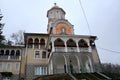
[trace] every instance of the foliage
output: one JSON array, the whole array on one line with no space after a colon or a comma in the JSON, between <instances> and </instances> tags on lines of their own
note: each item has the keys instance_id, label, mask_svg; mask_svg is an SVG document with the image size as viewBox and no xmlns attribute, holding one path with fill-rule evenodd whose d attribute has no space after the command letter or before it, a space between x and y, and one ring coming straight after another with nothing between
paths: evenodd
<instances>
[{"instance_id":1,"label":"foliage","mask_svg":"<svg viewBox=\"0 0 120 80\"><path fill-rule=\"evenodd\" d=\"M103 64L102 65L102 72L107 73L116 73L120 74L120 65L116 64L117 65L109 63L105 63Z\"/></svg>"},{"instance_id":2,"label":"foliage","mask_svg":"<svg viewBox=\"0 0 120 80\"><path fill-rule=\"evenodd\" d=\"M4 26L4 24L0 22L0 45L3 46L4 45L3 40L4 42L5 38L2 34L3 33L2 30ZM0 15L0 21L1 21L3 16L2 15L1 13Z\"/></svg>"},{"instance_id":3,"label":"foliage","mask_svg":"<svg viewBox=\"0 0 120 80\"><path fill-rule=\"evenodd\" d=\"M8 40L6 40L4 35L2 35L3 31L2 32L4 25L5 24L0 22L0 47L11 46L12 45L12 41ZM1 21L3 17L1 13L0 16L0 21Z\"/></svg>"},{"instance_id":4,"label":"foliage","mask_svg":"<svg viewBox=\"0 0 120 80\"><path fill-rule=\"evenodd\" d=\"M18 32L14 33L12 33L11 37L14 41L16 45L19 45L24 44L24 32L26 31L20 30Z\"/></svg>"}]
</instances>

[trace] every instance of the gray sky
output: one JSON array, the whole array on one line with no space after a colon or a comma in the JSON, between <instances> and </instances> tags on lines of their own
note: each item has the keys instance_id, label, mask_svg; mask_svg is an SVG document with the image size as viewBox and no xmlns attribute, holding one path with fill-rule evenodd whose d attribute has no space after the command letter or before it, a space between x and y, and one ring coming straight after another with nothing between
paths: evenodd
<instances>
[{"instance_id":1,"label":"gray sky","mask_svg":"<svg viewBox=\"0 0 120 80\"><path fill-rule=\"evenodd\" d=\"M75 34L82 35L90 35L83 13L79 3L79 0L0 0L0 8L2 13L4 17L2 21L3 22L5 23L4 29L3 30L5 35L8 40L11 34L16 32L19 30L24 30L27 32L35 33L33 32L43 33L47 33L47 23L48 23L46 15L48 9L50 9L53 5L54 2L56 2L59 7L63 8L66 12L66 19L67 19L74 25L75 33ZM118 53L107 51L100 48L110 49L111 50L120 52L120 28L120 0L81 0L89 23L92 34L98 37L98 40L96 40L96 46L98 47L98 51L100 58L101 62L105 62L117 64L120 64L120 53Z\"/></svg>"}]
</instances>

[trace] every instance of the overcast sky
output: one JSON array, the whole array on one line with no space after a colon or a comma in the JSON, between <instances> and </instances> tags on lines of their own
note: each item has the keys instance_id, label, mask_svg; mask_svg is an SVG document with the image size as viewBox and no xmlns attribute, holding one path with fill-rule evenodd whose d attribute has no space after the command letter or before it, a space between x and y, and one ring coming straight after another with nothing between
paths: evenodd
<instances>
[{"instance_id":1,"label":"overcast sky","mask_svg":"<svg viewBox=\"0 0 120 80\"><path fill-rule=\"evenodd\" d=\"M87 24L86 23L85 18L83 14L82 10L80 6L79 0L0 0L0 8L3 15L4 16L2 22L6 23L5 24L3 31L7 39L9 39L11 34L16 32L19 30L25 30L25 32L36 33L47 33L47 25L48 21L46 15L48 10L52 7L54 2L56 2L58 6L64 9L66 13L66 20L67 18L69 22L74 25L75 33L75 34L80 35L90 35ZM96 44L100 58L101 62L106 63L106 62L109 63L120 64L120 53L113 52L107 51L100 48L103 48L115 51L120 52L120 0L81 0L82 4L86 14L87 18L92 34L93 35L98 37L98 40L96 40Z\"/></svg>"}]
</instances>

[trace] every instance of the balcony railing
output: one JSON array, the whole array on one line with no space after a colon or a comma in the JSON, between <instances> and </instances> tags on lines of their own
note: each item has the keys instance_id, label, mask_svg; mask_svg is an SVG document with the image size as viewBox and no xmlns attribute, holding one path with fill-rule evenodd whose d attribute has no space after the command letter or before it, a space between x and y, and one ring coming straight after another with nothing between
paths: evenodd
<instances>
[{"instance_id":1,"label":"balcony railing","mask_svg":"<svg viewBox=\"0 0 120 80\"><path fill-rule=\"evenodd\" d=\"M89 52L89 48L79 48L80 52Z\"/></svg>"},{"instance_id":2,"label":"balcony railing","mask_svg":"<svg viewBox=\"0 0 120 80\"><path fill-rule=\"evenodd\" d=\"M91 49L89 47L85 48L87 47L83 48L85 47L81 48L76 49L78 48L76 47L66 47L68 48L62 47L57 47L53 48L56 49L52 51L59 52L79 52L77 51L82 52L91 52ZM78 49L79 49L79 50L78 51Z\"/></svg>"},{"instance_id":3,"label":"balcony railing","mask_svg":"<svg viewBox=\"0 0 120 80\"><path fill-rule=\"evenodd\" d=\"M55 52L65 52L65 47L55 47Z\"/></svg>"},{"instance_id":4,"label":"balcony railing","mask_svg":"<svg viewBox=\"0 0 120 80\"><path fill-rule=\"evenodd\" d=\"M67 52L77 52L77 47L67 47Z\"/></svg>"},{"instance_id":5,"label":"balcony railing","mask_svg":"<svg viewBox=\"0 0 120 80\"><path fill-rule=\"evenodd\" d=\"M20 60L22 58L19 56L8 56L2 55L4 56L0 56L0 60Z\"/></svg>"}]
</instances>

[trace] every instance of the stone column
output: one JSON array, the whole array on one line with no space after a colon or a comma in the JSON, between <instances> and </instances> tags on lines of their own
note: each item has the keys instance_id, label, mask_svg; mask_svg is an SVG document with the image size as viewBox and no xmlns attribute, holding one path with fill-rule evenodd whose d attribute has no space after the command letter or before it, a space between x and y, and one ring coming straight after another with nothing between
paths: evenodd
<instances>
[{"instance_id":1,"label":"stone column","mask_svg":"<svg viewBox=\"0 0 120 80\"><path fill-rule=\"evenodd\" d=\"M32 47L34 50L34 41L35 39L33 37L33 42Z\"/></svg>"},{"instance_id":2,"label":"stone column","mask_svg":"<svg viewBox=\"0 0 120 80\"><path fill-rule=\"evenodd\" d=\"M68 68L67 65L68 67L67 61L66 52L64 55L65 61L65 63L66 67L65 65L66 69L66 74L68 72Z\"/></svg>"},{"instance_id":3,"label":"stone column","mask_svg":"<svg viewBox=\"0 0 120 80\"><path fill-rule=\"evenodd\" d=\"M65 47L65 52L67 52L67 46L66 41L64 41Z\"/></svg>"},{"instance_id":4,"label":"stone column","mask_svg":"<svg viewBox=\"0 0 120 80\"><path fill-rule=\"evenodd\" d=\"M77 52L80 52L79 46L77 41L76 40Z\"/></svg>"},{"instance_id":5,"label":"stone column","mask_svg":"<svg viewBox=\"0 0 120 80\"><path fill-rule=\"evenodd\" d=\"M52 52L55 52L54 41L52 41Z\"/></svg>"},{"instance_id":6,"label":"stone column","mask_svg":"<svg viewBox=\"0 0 120 80\"><path fill-rule=\"evenodd\" d=\"M81 69L79 56L77 54L76 56L78 64L78 72L80 73L81 72L80 69Z\"/></svg>"}]
</instances>

